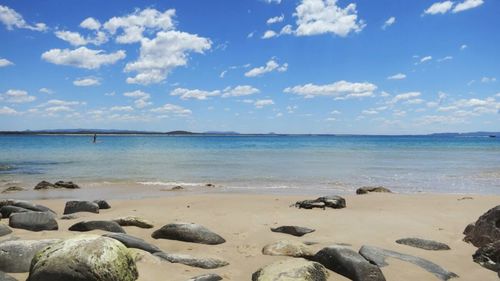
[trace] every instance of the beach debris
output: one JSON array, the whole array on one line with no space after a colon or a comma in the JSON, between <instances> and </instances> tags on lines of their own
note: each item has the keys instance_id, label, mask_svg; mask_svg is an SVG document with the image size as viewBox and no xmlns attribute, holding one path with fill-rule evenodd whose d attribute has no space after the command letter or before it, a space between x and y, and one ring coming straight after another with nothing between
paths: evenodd
<instances>
[{"instance_id":1,"label":"beach debris","mask_svg":"<svg viewBox=\"0 0 500 281\"><path fill-rule=\"evenodd\" d=\"M373 264L368 261L361 255L355 251L347 247L335 245L332 245L324 248L317 253L315 255L312 259L329 269L354 281L385 281L385 278L382 272L378 266Z\"/></svg>"},{"instance_id":2,"label":"beach debris","mask_svg":"<svg viewBox=\"0 0 500 281\"><path fill-rule=\"evenodd\" d=\"M492 208L478 218L478 220L473 224L469 224L464 231L465 236L464 241L472 244L477 247L481 247L487 244L495 242L500 240L500 205Z\"/></svg>"},{"instance_id":3,"label":"beach debris","mask_svg":"<svg viewBox=\"0 0 500 281\"><path fill-rule=\"evenodd\" d=\"M18 280L13 277L1 271L0 272L0 280L3 281L16 281Z\"/></svg>"},{"instance_id":4,"label":"beach debris","mask_svg":"<svg viewBox=\"0 0 500 281\"><path fill-rule=\"evenodd\" d=\"M264 255L279 256L302 257L306 258L314 256L314 252L309 249L307 245L301 242L297 242L285 240L281 240L267 245L261 250Z\"/></svg>"},{"instance_id":5,"label":"beach debris","mask_svg":"<svg viewBox=\"0 0 500 281\"><path fill-rule=\"evenodd\" d=\"M396 240L396 243L405 245L422 249L429 250L450 250L450 247L446 244L440 242L418 238L404 238L402 239Z\"/></svg>"},{"instance_id":6,"label":"beach debris","mask_svg":"<svg viewBox=\"0 0 500 281\"><path fill-rule=\"evenodd\" d=\"M59 188L74 189L78 189L81 187L71 181L57 181L57 182L53 184L47 181L41 181L33 188L36 190L56 189Z\"/></svg>"},{"instance_id":7,"label":"beach debris","mask_svg":"<svg viewBox=\"0 0 500 281\"><path fill-rule=\"evenodd\" d=\"M68 201L65 206L64 213L65 214L70 214L80 212L84 212L99 213L99 207L96 203L88 201Z\"/></svg>"},{"instance_id":8,"label":"beach debris","mask_svg":"<svg viewBox=\"0 0 500 281\"><path fill-rule=\"evenodd\" d=\"M45 212L25 212L21 213L13 213L9 218L9 226L13 228L23 229L31 231L56 230L58 230L58 225L53 214Z\"/></svg>"},{"instance_id":9,"label":"beach debris","mask_svg":"<svg viewBox=\"0 0 500 281\"><path fill-rule=\"evenodd\" d=\"M2 223L0 223L0 237L7 235L13 232L12 231L7 225L6 225Z\"/></svg>"},{"instance_id":10,"label":"beach debris","mask_svg":"<svg viewBox=\"0 0 500 281\"><path fill-rule=\"evenodd\" d=\"M92 235L80 236L62 241L51 245L37 252L32 261L27 281L40 281L53 280L76 281L80 280L93 281L135 281L138 277L138 271L134 260L128 249L121 243L113 239L105 237Z\"/></svg>"},{"instance_id":11,"label":"beach debris","mask_svg":"<svg viewBox=\"0 0 500 281\"><path fill-rule=\"evenodd\" d=\"M109 233L102 236L107 237L120 241L123 244L128 248L134 248L146 251L152 254L157 252L161 252L161 249L156 246L149 243L140 238L136 237L123 233Z\"/></svg>"},{"instance_id":12,"label":"beach debris","mask_svg":"<svg viewBox=\"0 0 500 281\"><path fill-rule=\"evenodd\" d=\"M59 218L62 220L71 220L76 219L79 217L73 214L67 214L69 215L64 215Z\"/></svg>"},{"instance_id":13,"label":"beach debris","mask_svg":"<svg viewBox=\"0 0 500 281\"><path fill-rule=\"evenodd\" d=\"M97 204L100 210L101 209L110 209L111 207L109 203L107 201L103 200L94 200L93 202Z\"/></svg>"},{"instance_id":14,"label":"beach debris","mask_svg":"<svg viewBox=\"0 0 500 281\"><path fill-rule=\"evenodd\" d=\"M213 232L207 228L201 225L193 223L171 223L173 224L168 224L157 230L153 232L152 237L156 239L166 239L177 240L187 242L198 243L212 245L222 244L222 243L226 242L224 238Z\"/></svg>"},{"instance_id":15,"label":"beach debris","mask_svg":"<svg viewBox=\"0 0 500 281\"><path fill-rule=\"evenodd\" d=\"M432 262L422 258L401 253L372 246L368 246L364 245L366 246L362 246L359 252L361 255L372 263L380 267L383 267L389 265L386 261L387 258L393 258L408 262L416 265L420 267L433 274L441 280L445 281L452 278L459 277L454 273L446 270L440 266Z\"/></svg>"},{"instance_id":16,"label":"beach debris","mask_svg":"<svg viewBox=\"0 0 500 281\"><path fill-rule=\"evenodd\" d=\"M252 274L252 281L282 280L293 281L291 280L302 281L327 281L329 274L325 267L319 263L299 258L291 258L293 259L280 260L266 266Z\"/></svg>"},{"instance_id":17,"label":"beach debris","mask_svg":"<svg viewBox=\"0 0 500 281\"><path fill-rule=\"evenodd\" d=\"M74 231L85 232L95 230L101 230L111 232L122 233L126 233L120 225L113 221L95 220L93 221L83 221L72 225L69 229L70 231Z\"/></svg>"},{"instance_id":18,"label":"beach debris","mask_svg":"<svg viewBox=\"0 0 500 281\"><path fill-rule=\"evenodd\" d=\"M304 235L315 231L314 229L306 228L308 227L292 226L279 226L281 227L271 228L272 233L273 232L276 232L288 234L300 237Z\"/></svg>"},{"instance_id":19,"label":"beach debris","mask_svg":"<svg viewBox=\"0 0 500 281\"><path fill-rule=\"evenodd\" d=\"M59 239L46 239L44 240L13 240L7 241L0 243L0 271L12 273L17 273L28 272L30 268L31 261L34 256L36 252L45 247L60 241Z\"/></svg>"},{"instance_id":20,"label":"beach debris","mask_svg":"<svg viewBox=\"0 0 500 281\"><path fill-rule=\"evenodd\" d=\"M127 217L122 217L114 219L112 220L116 222L121 226L135 226L141 228L153 228L154 226L152 223L146 220L139 217L133 216L125 216Z\"/></svg>"},{"instance_id":21,"label":"beach debris","mask_svg":"<svg viewBox=\"0 0 500 281\"><path fill-rule=\"evenodd\" d=\"M187 281L218 281L223 279L222 277L216 274L212 273L208 274L205 274L188 279Z\"/></svg>"},{"instance_id":22,"label":"beach debris","mask_svg":"<svg viewBox=\"0 0 500 281\"><path fill-rule=\"evenodd\" d=\"M500 276L500 240L493 243L487 244L481 247L474 253L473 257L473 261L479 264L485 268L489 269L498 273L499 278Z\"/></svg>"},{"instance_id":23,"label":"beach debris","mask_svg":"<svg viewBox=\"0 0 500 281\"><path fill-rule=\"evenodd\" d=\"M11 214L16 213L30 212L32 211L24 208L8 205L9 206L4 206L0 208L0 212L3 218L9 218Z\"/></svg>"},{"instance_id":24,"label":"beach debris","mask_svg":"<svg viewBox=\"0 0 500 281\"><path fill-rule=\"evenodd\" d=\"M214 258L204 258L194 257L190 255L180 254L174 254L162 252L157 252L153 254L153 255L163 260L173 263L178 263L193 267L196 267L206 269L213 269L229 265L229 263L223 260L218 259Z\"/></svg>"},{"instance_id":25,"label":"beach debris","mask_svg":"<svg viewBox=\"0 0 500 281\"><path fill-rule=\"evenodd\" d=\"M8 187L1 192L2 193L8 193L22 191L26 190L22 187L16 186L12 186Z\"/></svg>"},{"instance_id":26,"label":"beach debris","mask_svg":"<svg viewBox=\"0 0 500 281\"><path fill-rule=\"evenodd\" d=\"M320 197L314 200L308 200L298 201L293 205L296 207L300 209L301 208L307 209L320 208L324 209L328 207L329 208L337 209L344 208L346 207L346 203L345 199L339 196L323 196L325 197Z\"/></svg>"},{"instance_id":27,"label":"beach debris","mask_svg":"<svg viewBox=\"0 0 500 281\"><path fill-rule=\"evenodd\" d=\"M356 190L356 194L360 195L361 194L366 194L374 192L383 193L392 193L392 191L382 186L363 186L365 187L361 187Z\"/></svg>"}]
</instances>

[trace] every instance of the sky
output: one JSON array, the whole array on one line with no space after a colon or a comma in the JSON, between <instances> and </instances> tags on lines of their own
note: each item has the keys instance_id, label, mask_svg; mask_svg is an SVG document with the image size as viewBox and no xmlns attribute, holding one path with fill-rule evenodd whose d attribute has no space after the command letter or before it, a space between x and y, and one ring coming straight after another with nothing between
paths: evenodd
<instances>
[{"instance_id":1,"label":"sky","mask_svg":"<svg viewBox=\"0 0 500 281\"><path fill-rule=\"evenodd\" d=\"M500 131L500 1L492 0L411 1L389 0L218 0L123 1L119 0L56 1L0 0L0 130L27 130L73 128L124 129L159 131L184 130L199 132L210 131L234 131L245 133L420 134L441 132Z\"/></svg>"}]
</instances>

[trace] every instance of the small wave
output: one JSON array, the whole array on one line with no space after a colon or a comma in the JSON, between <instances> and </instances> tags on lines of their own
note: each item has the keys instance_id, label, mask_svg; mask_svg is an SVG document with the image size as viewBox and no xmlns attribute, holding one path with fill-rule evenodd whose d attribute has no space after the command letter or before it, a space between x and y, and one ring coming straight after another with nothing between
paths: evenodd
<instances>
[{"instance_id":1,"label":"small wave","mask_svg":"<svg viewBox=\"0 0 500 281\"><path fill-rule=\"evenodd\" d=\"M4 164L0 164L0 171L10 171L15 169L16 168L10 165Z\"/></svg>"},{"instance_id":2,"label":"small wave","mask_svg":"<svg viewBox=\"0 0 500 281\"><path fill-rule=\"evenodd\" d=\"M196 183L177 182L171 182L153 181L148 181L146 182L137 182L137 184L155 186L178 186L176 185L185 186L201 186L204 184Z\"/></svg>"}]
</instances>

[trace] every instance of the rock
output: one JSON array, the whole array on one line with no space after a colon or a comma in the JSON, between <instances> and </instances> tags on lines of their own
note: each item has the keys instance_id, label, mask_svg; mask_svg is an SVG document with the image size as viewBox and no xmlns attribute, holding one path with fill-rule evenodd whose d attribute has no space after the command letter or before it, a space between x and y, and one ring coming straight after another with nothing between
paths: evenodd
<instances>
[{"instance_id":1,"label":"rock","mask_svg":"<svg viewBox=\"0 0 500 281\"><path fill-rule=\"evenodd\" d=\"M54 230L58 230L58 225L55 219L53 214L45 212L26 212L24 213L15 213L10 216L9 221L9 226L13 228L17 228L22 229L33 231Z\"/></svg>"},{"instance_id":2,"label":"rock","mask_svg":"<svg viewBox=\"0 0 500 281\"><path fill-rule=\"evenodd\" d=\"M472 244L477 247L481 247L487 244L495 242L500 240L500 205L499 205L489 210L477 219L473 226L467 226L466 231L467 233L463 240Z\"/></svg>"},{"instance_id":3,"label":"rock","mask_svg":"<svg viewBox=\"0 0 500 281\"><path fill-rule=\"evenodd\" d=\"M449 246L443 243L430 240L423 239L417 238L405 238L397 240L396 239L396 243L427 250L450 250Z\"/></svg>"},{"instance_id":4,"label":"rock","mask_svg":"<svg viewBox=\"0 0 500 281\"><path fill-rule=\"evenodd\" d=\"M78 216L71 214L67 215L64 215L59 218L62 220L70 220L77 219L78 217Z\"/></svg>"},{"instance_id":5,"label":"rock","mask_svg":"<svg viewBox=\"0 0 500 281\"><path fill-rule=\"evenodd\" d=\"M383 193L392 193L392 191L382 186L377 186L373 187L371 186L367 186L365 187L361 187L356 190L356 194L366 194L374 192Z\"/></svg>"},{"instance_id":6,"label":"rock","mask_svg":"<svg viewBox=\"0 0 500 281\"><path fill-rule=\"evenodd\" d=\"M78 212L84 212L99 213L99 207L96 203L88 201L68 201L65 206L64 213L65 214L70 214Z\"/></svg>"},{"instance_id":7,"label":"rock","mask_svg":"<svg viewBox=\"0 0 500 281\"><path fill-rule=\"evenodd\" d=\"M170 189L172 191L177 191L184 190L184 187L180 186L175 186Z\"/></svg>"},{"instance_id":8,"label":"rock","mask_svg":"<svg viewBox=\"0 0 500 281\"><path fill-rule=\"evenodd\" d=\"M5 273L0 271L0 281L16 281L18 280L9 275ZM214 280L216 280L215 278Z\"/></svg>"},{"instance_id":9,"label":"rock","mask_svg":"<svg viewBox=\"0 0 500 281\"><path fill-rule=\"evenodd\" d=\"M120 241L123 244L128 248L134 248L143 250L153 254L161 251L161 249L154 245L150 244L143 240L139 238L129 235L122 233L108 233L110 234L105 234L102 236L107 237Z\"/></svg>"},{"instance_id":10,"label":"rock","mask_svg":"<svg viewBox=\"0 0 500 281\"><path fill-rule=\"evenodd\" d=\"M153 254L153 255L163 260L173 263L179 263L190 266L195 267L207 269L213 269L225 266L229 264L228 262L221 260L213 258L199 258L188 255L178 254L171 254L163 252L157 252Z\"/></svg>"},{"instance_id":11,"label":"rock","mask_svg":"<svg viewBox=\"0 0 500 281\"><path fill-rule=\"evenodd\" d=\"M359 252L360 254L372 263L380 267L387 266L386 258L393 258L412 263L424 269L433 274L441 280L449 280L447 279L458 277L455 273L447 271L438 265L422 258L400 253L371 246L362 246Z\"/></svg>"},{"instance_id":12,"label":"rock","mask_svg":"<svg viewBox=\"0 0 500 281\"><path fill-rule=\"evenodd\" d=\"M267 245L262 249L262 253L265 255L279 256L302 257L306 258L307 257L311 257L315 255L304 243L300 242L295 242L284 240L283 240Z\"/></svg>"},{"instance_id":13,"label":"rock","mask_svg":"<svg viewBox=\"0 0 500 281\"><path fill-rule=\"evenodd\" d=\"M306 228L307 227L291 226L282 226L275 228L271 228L271 231L274 232L284 233L300 237L304 235L315 231L314 229Z\"/></svg>"},{"instance_id":14,"label":"rock","mask_svg":"<svg viewBox=\"0 0 500 281\"><path fill-rule=\"evenodd\" d=\"M7 235L13 232L12 231L7 225L6 225L2 223L0 223L0 237Z\"/></svg>"},{"instance_id":15,"label":"rock","mask_svg":"<svg viewBox=\"0 0 500 281\"><path fill-rule=\"evenodd\" d=\"M497 272L500 278L500 240L493 243L487 244L479 248L473 255L473 261L490 270Z\"/></svg>"},{"instance_id":16,"label":"rock","mask_svg":"<svg viewBox=\"0 0 500 281\"><path fill-rule=\"evenodd\" d=\"M66 182L64 181L59 181L54 184L54 186L57 188L76 189L79 189L80 187L76 184L71 181Z\"/></svg>"},{"instance_id":17,"label":"rock","mask_svg":"<svg viewBox=\"0 0 500 281\"><path fill-rule=\"evenodd\" d=\"M138 217L132 216L128 216L126 217L122 217L114 219L112 220L116 222L121 226L135 226L141 228L152 228L155 226L150 222L148 221Z\"/></svg>"},{"instance_id":18,"label":"rock","mask_svg":"<svg viewBox=\"0 0 500 281\"><path fill-rule=\"evenodd\" d=\"M12 206L4 206L0 208L0 212L3 218L9 218L11 214L16 213L32 212L31 211L20 207Z\"/></svg>"},{"instance_id":19,"label":"rock","mask_svg":"<svg viewBox=\"0 0 500 281\"><path fill-rule=\"evenodd\" d=\"M38 183L34 188L36 190L42 190L46 189L55 188L55 185L49 182L45 181L42 181Z\"/></svg>"},{"instance_id":20,"label":"rock","mask_svg":"<svg viewBox=\"0 0 500 281\"><path fill-rule=\"evenodd\" d=\"M100 210L101 209L110 209L111 207L107 201L103 200L94 200L93 202L97 204Z\"/></svg>"},{"instance_id":21,"label":"rock","mask_svg":"<svg viewBox=\"0 0 500 281\"><path fill-rule=\"evenodd\" d=\"M24 191L25 189L21 187L15 186L12 186L8 187L1 192L3 193L7 193L20 191Z\"/></svg>"},{"instance_id":22,"label":"rock","mask_svg":"<svg viewBox=\"0 0 500 281\"><path fill-rule=\"evenodd\" d=\"M11 205L14 206L19 207L33 211L38 212L49 212L55 214L56 214L56 212L45 206L31 203L31 202L20 200L14 200Z\"/></svg>"},{"instance_id":23,"label":"rock","mask_svg":"<svg viewBox=\"0 0 500 281\"><path fill-rule=\"evenodd\" d=\"M83 221L73 225L68 229L71 231L78 231L83 232L95 230L101 230L111 232L121 233L125 233L125 232L122 227L115 222L113 221Z\"/></svg>"},{"instance_id":24,"label":"rock","mask_svg":"<svg viewBox=\"0 0 500 281\"><path fill-rule=\"evenodd\" d=\"M188 280L186 281L218 281L223 279L223 278L216 274L212 273L210 274L206 274L198 276L191 278Z\"/></svg>"},{"instance_id":25,"label":"rock","mask_svg":"<svg viewBox=\"0 0 500 281\"><path fill-rule=\"evenodd\" d=\"M215 185L211 183L207 183L206 185L205 183L205 187L210 187L211 188L215 187Z\"/></svg>"},{"instance_id":26,"label":"rock","mask_svg":"<svg viewBox=\"0 0 500 281\"><path fill-rule=\"evenodd\" d=\"M349 248L342 246L333 245L333 246L326 247L319 251L312 259L317 262L318 262L327 268L354 281L385 281L385 277L379 267L370 263L358 253Z\"/></svg>"},{"instance_id":27,"label":"rock","mask_svg":"<svg viewBox=\"0 0 500 281\"><path fill-rule=\"evenodd\" d=\"M106 237L96 236L81 236L65 240L47 247L38 252L33 259L31 264L30 271L27 281L120 281L135 281L138 277L138 271L134 260L126 247L117 241Z\"/></svg>"},{"instance_id":28,"label":"rock","mask_svg":"<svg viewBox=\"0 0 500 281\"><path fill-rule=\"evenodd\" d=\"M264 267L256 272L252 276L252 281L326 281L329 275L324 266L316 262L308 261L301 258L293 259L280 260Z\"/></svg>"},{"instance_id":29,"label":"rock","mask_svg":"<svg viewBox=\"0 0 500 281\"><path fill-rule=\"evenodd\" d=\"M28 272L30 267L31 261L37 251L47 246L60 241L56 239L49 239L47 240L12 240L0 243L0 271L13 273L17 273Z\"/></svg>"},{"instance_id":30,"label":"rock","mask_svg":"<svg viewBox=\"0 0 500 281\"><path fill-rule=\"evenodd\" d=\"M325 209L327 207L337 209L344 208L346 207L346 203L345 199L339 196L327 196L323 197L320 197L314 200L307 200L299 201L295 203L295 207L307 209L317 208L321 208Z\"/></svg>"},{"instance_id":31,"label":"rock","mask_svg":"<svg viewBox=\"0 0 500 281\"><path fill-rule=\"evenodd\" d=\"M167 239L204 244L215 245L224 243L225 239L203 226L197 224L191 223L175 223L171 224L168 224L157 230L153 232L152 237L156 239Z\"/></svg>"}]
</instances>

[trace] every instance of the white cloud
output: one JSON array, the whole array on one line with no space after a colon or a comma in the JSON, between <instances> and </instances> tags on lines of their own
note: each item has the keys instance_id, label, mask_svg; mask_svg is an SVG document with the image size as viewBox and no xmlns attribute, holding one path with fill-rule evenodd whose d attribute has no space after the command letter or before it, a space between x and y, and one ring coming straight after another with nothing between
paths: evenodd
<instances>
[{"instance_id":1,"label":"white cloud","mask_svg":"<svg viewBox=\"0 0 500 281\"><path fill-rule=\"evenodd\" d=\"M291 25L286 25L281 29L280 34L281 35L285 34L289 35L287 34L291 34L293 33L293 29Z\"/></svg>"},{"instance_id":2,"label":"white cloud","mask_svg":"<svg viewBox=\"0 0 500 281\"><path fill-rule=\"evenodd\" d=\"M281 16L276 16L268 19L266 23L269 25L272 24L276 23L283 22L284 18L284 17L283 13Z\"/></svg>"},{"instance_id":3,"label":"white cloud","mask_svg":"<svg viewBox=\"0 0 500 281\"><path fill-rule=\"evenodd\" d=\"M83 37L80 33L76 32L68 31L56 31L54 34L60 39L69 43L74 46L78 46L85 45L89 44L100 45L107 42L108 38L106 34L105 33L97 30L94 37Z\"/></svg>"},{"instance_id":4,"label":"white cloud","mask_svg":"<svg viewBox=\"0 0 500 281\"><path fill-rule=\"evenodd\" d=\"M457 13L471 9L481 6L484 2L484 0L465 0L461 2L456 4L456 6L454 2L447 0L449 1L437 2L433 4L426 10L423 12L426 14L434 15L439 14L444 14L450 11L453 13Z\"/></svg>"},{"instance_id":5,"label":"white cloud","mask_svg":"<svg viewBox=\"0 0 500 281\"><path fill-rule=\"evenodd\" d=\"M37 97L28 95L28 92L22 90L10 89L8 91L0 95L0 101L3 101L9 103L27 103L36 100L36 98Z\"/></svg>"},{"instance_id":6,"label":"white cloud","mask_svg":"<svg viewBox=\"0 0 500 281\"><path fill-rule=\"evenodd\" d=\"M282 0L262 0L265 2L269 4L275 3L276 4L280 4Z\"/></svg>"},{"instance_id":7,"label":"white cloud","mask_svg":"<svg viewBox=\"0 0 500 281\"><path fill-rule=\"evenodd\" d=\"M270 99L261 99L263 100L259 100L255 101L254 106L259 109L260 109L266 106L273 105L274 103L274 101Z\"/></svg>"},{"instance_id":8,"label":"white cloud","mask_svg":"<svg viewBox=\"0 0 500 281\"><path fill-rule=\"evenodd\" d=\"M226 74L226 73L229 71L225 70L221 72L219 76L220 78L224 78Z\"/></svg>"},{"instance_id":9,"label":"white cloud","mask_svg":"<svg viewBox=\"0 0 500 281\"><path fill-rule=\"evenodd\" d=\"M247 85L241 85L233 88L229 87L225 88L222 95L223 98L236 97L246 96L256 94L260 92L260 90L251 86Z\"/></svg>"},{"instance_id":10,"label":"white cloud","mask_svg":"<svg viewBox=\"0 0 500 281\"><path fill-rule=\"evenodd\" d=\"M49 101L39 105L36 107L41 107L58 106L70 106L85 105L86 103L87 102L73 101L67 101L55 99L51 99L53 100L49 100Z\"/></svg>"},{"instance_id":11,"label":"white cloud","mask_svg":"<svg viewBox=\"0 0 500 281\"><path fill-rule=\"evenodd\" d=\"M74 109L68 106L52 106L54 107L49 107L45 108L45 112L49 113L50 114L55 114L61 112L73 112L74 110Z\"/></svg>"},{"instance_id":12,"label":"white cloud","mask_svg":"<svg viewBox=\"0 0 500 281\"><path fill-rule=\"evenodd\" d=\"M390 17L390 18L386 20L382 26L383 31L384 30L388 27L393 25L396 21L396 18L394 17Z\"/></svg>"},{"instance_id":13,"label":"white cloud","mask_svg":"<svg viewBox=\"0 0 500 281\"><path fill-rule=\"evenodd\" d=\"M52 49L42 54L42 59L51 63L59 65L63 65L72 66L80 68L91 69L97 69L104 65L113 64L122 59L126 57L125 51L121 50L117 51L113 53L105 54L103 50L95 50L89 49L85 47L81 47L73 50L65 49Z\"/></svg>"},{"instance_id":14,"label":"white cloud","mask_svg":"<svg viewBox=\"0 0 500 281\"><path fill-rule=\"evenodd\" d=\"M460 50L465 50L468 46L466 44L462 44L460 47Z\"/></svg>"},{"instance_id":15,"label":"white cloud","mask_svg":"<svg viewBox=\"0 0 500 281\"><path fill-rule=\"evenodd\" d=\"M483 4L485 2L482 0L466 0L462 2L457 4L454 8L452 13L456 13L475 8Z\"/></svg>"},{"instance_id":16,"label":"white cloud","mask_svg":"<svg viewBox=\"0 0 500 281\"><path fill-rule=\"evenodd\" d=\"M80 23L80 27L91 30L99 30L101 27L101 23L97 20L91 17L88 17Z\"/></svg>"},{"instance_id":17,"label":"white cloud","mask_svg":"<svg viewBox=\"0 0 500 281\"><path fill-rule=\"evenodd\" d=\"M48 88L47 88L43 87L45 88L40 88L39 91L41 93L47 94L49 95L54 93L54 91Z\"/></svg>"},{"instance_id":18,"label":"white cloud","mask_svg":"<svg viewBox=\"0 0 500 281\"><path fill-rule=\"evenodd\" d=\"M446 61L451 60L454 58L451 56L446 56L440 59L438 59L438 62L442 62Z\"/></svg>"},{"instance_id":19,"label":"white cloud","mask_svg":"<svg viewBox=\"0 0 500 281\"><path fill-rule=\"evenodd\" d=\"M420 59L420 63L422 63L432 60L432 56L426 56Z\"/></svg>"},{"instance_id":20,"label":"white cloud","mask_svg":"<svg viewBox=\"0 0 500 281\"><path fill-rule=\"evenodd\" d=\"M207 91L196 89L175 88L170 94L170 95L175 96L180 96L181 99L186 100L190 99L205 100L212 96L217 96L221 95L219 90L211 91Z\"/></svg>"},{"instance_id":21,"label":"white cloud","mask_svg":"<svg viewBox=\"0 0 500 281\"><path fill-rule=\"evenodd\" d=\"M393 97L388 103L391 104L395 104L401 101L406 101L414 99L422 95L421 94L420 92L406 92L408 93L399 94Z\"/></svg>"},{"instance_id":22,"label":"white cloud","mask_svg":"<svg viewBox=\"0 0 500 281\"><path fill-rule=\"evenodd\" d=\"M481 80L482 83L487 83L496 82L496 78L494 77L482 77Z\"/></svg>"},{"instance_id":23,"label":"white cloud","mask_svg":"<svg viewBox=\"0 0 500 281\"><path fill-rule=\"evenodd\" d=\"M122 95L135 99L134 104L136 108L143 108L153 104L150 101L150 95L140 90L135 90L137 91L127 92L126 92Z\"/></svg>"},{"instance_id":24,"label":"white cloud","mask_svg":"<svg viewBox=\"0 0 500 281\"><path fill-rule=\"evenodd\" d=\"M392 80L401 80L406 78L407 77L406 74L401 73L397 73L397 74L387 77L387 79Z\"/></svg>"},{"instance_id":25,"label":"white cloud","mask_svg":"<svg viewBox=\"0 0 500 281\"><path fill-rule=\"evenodd\" d=\"M265 32L261 38L263 39L267 39L278 36L278 35L275 31L271 30L269 30L265 31Z\"/></svg>"},{"instance_id":26,"label":"white cloud","mask_svg":"<svg viewBox=\"0 0 500 281\"><path fill-rule=\"evenodd\" d=\"M360 98L373 96L377 86L371 83L364 82L362 83L354 83L342 80L331 84L322 85L308 84L285 88L284 91L286 93L290 93L300 95L306 98L312 98L318 96L330 96L339 99Z\"/></svg>"},{"instance_id":27,"label":"white cloud","mask_svg":"<svg viewBox=\"0 0 500 281\"><path fill-rule=\"evenodd\" d=\"M271 72L275 70L279 72L283 72L287 71L288 65L287 63L280 65L273 59L270 59L266 64L265 66L257 67L252 69L245 73L246 78L247 77L254 77L263 75L263 74Z\"/></svg>"},{"instance_id":28,"label":"white cloud","mask_svg":"<svg viewBox=\"0 0 500 281\"><path fill-rule=\"evenodd\" d=\"M192 114L192 111L181 106L170 104L166 104L161 107L151 109L151 112L157 113L168 114L173 114L179 116L188 116Z\"/></svg>"},{"instance_id":29,"label":"white cloud","mask_svg":"<svg viewBox=\"0 0 500 281\"><path fill-rule=\"evenodd\" d=\"M247 38L253 38L254 34L255 36L255 31L250 32L247 36Z\"/></svg>"},{"instance_id":30,"label":"white cloud","mask_svg":"<svg viewBox=\"0 0 500 281\"><path fill-rule=\"evenodd\" d=\"M0 58L0 67L7 67L5 66L15 65L12 62L6 59L2 58Z\"/></svg>"},{"instance_id":31,"label":"white cloud","mask_svg":"<svg viewBox=\"0 0 500 281\"><path fill-rule=\"evenodd\" d=\"M12 108L5 106L4 106L0 108L0 115L15 115L19 114L19 112Z\"/></svg>"},{"instance_id":32,"label":"white cloud","mask_svg":"<svg viewBox=\"0 0 500 281\"><path fill-rule=\"evenodd\" d=\"M434 15L439 14L444 14L452 9L452 8L454 4L452 1L444 1L442 2L437 2L433 4L427 9L423 12L426 14Z\"/></svg>"},{"instance_id":33,"label":"white cloud","mask_svg":"<svg viewBox=\"0 0 500 281\"><path fill-rule=\"evenodd\" d=\"M114 106L109 109L112 111L122 111L129 112L134 110L134 108L130 106Z\"/></svg>"},{"instance_id":34,"label":"white cloud","mask_svg":"<svg viewBox=\"0 0 500 281\"><path fill-rule=\"evenodd\" d=\"M99 79L91 77L87 77L87 78L78 79L72 82L76 86L84 87L91 86L95 86L100 85L100 83Z\"/></svg>"},{"instance_id":35,"label":"white cloud","mask_svg":"<svg viewBox=\"0 0 500 281\"><path fill-rule=\"evenodd\" d=\"M297 27L295 34L299 36L308 36L328 33L332 33L338 36L344 37L353 32L359 32L366 26L363 20L358 20L356 4L352 3L343 8L337 6L337 0L303 0L296 8L294 15L297 19L296 21Z\"/></svg>"},{"instance_id":36,"label":"white cloud","mask_svg":"<svg viewBox=\"0 0 500 281\"><path fill-rule=\"evenodd\" d=\"M33 25L28 24L21 15L14 10L6 6L0 5L0 21L6 26L8 30L12 30L15 28L19 28L32 30L37 31L47 31L47 26L43 23L37 23Z\"/></svg>"},{"instance_id":37,"label":"white cloud","mask_svg":"<svg viewBox=\"0 0 500 281\"><path fill-rule=\"evenodd\" d=\"M364 115L375 115L379 113L378 111L371 109L367 110L363 110L362 113Z\"/></svg>"}]
</instances>

